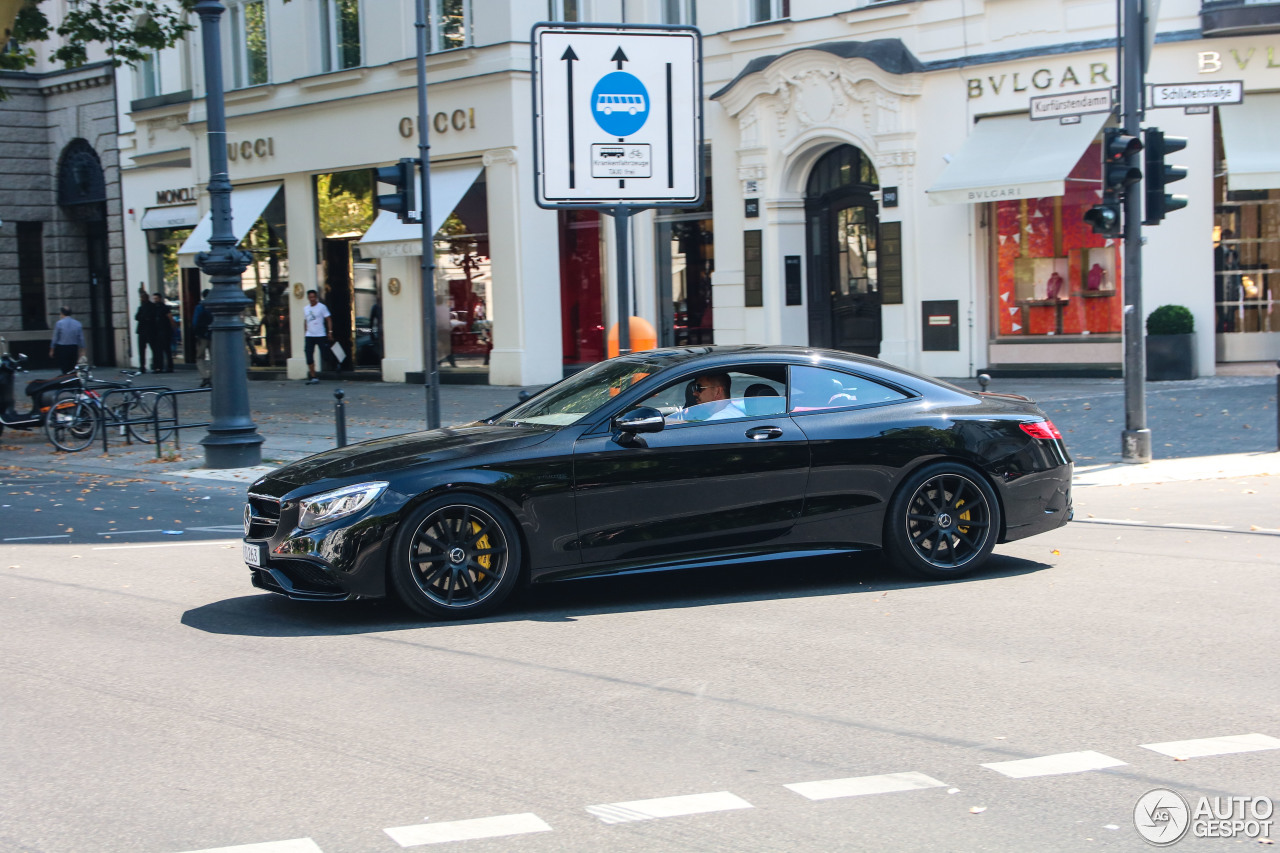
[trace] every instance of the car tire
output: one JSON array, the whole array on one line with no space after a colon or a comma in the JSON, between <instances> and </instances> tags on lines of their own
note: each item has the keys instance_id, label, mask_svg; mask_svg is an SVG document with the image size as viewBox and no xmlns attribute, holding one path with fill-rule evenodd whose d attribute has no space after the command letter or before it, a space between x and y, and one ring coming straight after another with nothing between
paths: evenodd
<instances>
[{"instance_id":1,"label":"car tire","mask_svg":"<svg viewBox=\"0 0 1280 853\"><path fill-rule=\"evenodd\" d=\"M521 543L515 523L503 509L486 498L469 493L438 496L415 510L399 527L390 566L391 585L400 599L416 612L434 619L462 619L484 615L499 607L515 587L522 565Z\"/></svg>"},{"instance_id":2,"label":"car tire","mask_svg":"<svg viewBox=\"0 0 1280 853\"><path fill-rule=\"evenodd\" d=\"M906 573L928 579L942 579L962 577L980 568L989 557L999 536L1001 525L1000 506L993 489L984 477L968 466L960 463L941 462L928 465L911 474L901 485L890 502L885 520L884 547L893 564Z\"/></svg>"}]
</instances>

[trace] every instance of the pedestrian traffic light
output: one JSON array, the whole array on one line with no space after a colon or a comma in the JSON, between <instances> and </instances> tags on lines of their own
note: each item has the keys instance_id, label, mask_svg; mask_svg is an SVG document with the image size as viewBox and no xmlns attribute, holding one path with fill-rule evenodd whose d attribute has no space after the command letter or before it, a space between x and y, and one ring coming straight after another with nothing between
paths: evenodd
<instances>
[{"instance_id":1,"label":"pedestrian traffic light","mask_svg":"<svg viewBox=\"0 0 1280 853\"><path fill-rule=\"evenodd\" d=\"M417 223L421 221L416 204L416 167L418 160L411 158L402 158L396 165L376 168L376 182L388 184L395 188L396 192L376 195L376 207L381 210L385 210L395 213L403 223Z\"/></svg>"},{"instance_id":2,"label":"pedestrian traffic light","mask_svg":"<svg viewBox=\"0 0 1280 853\"><path fill-rule=\"evenodd\" d=\"M1143 142L1135 136L1129 135L1120 128L1111 127L1104 130L1102 169L1103 196L1101 201L1084 214L1084 221L1089 224L1094 233L1110 237L1119 237L1123 234L1122 217L1122 201L1130 186L1142 180L1142 171L1128 163L1129 157L1143 149Z\"/></svg>"},{"instance_id":3,"label":"pedestrian traffic light","mask_svg":"<svg viewBox=\"0 0 1280 853\"><path fill-rule=\"evenodd\" d=\"M1169 212L1187 207L1188 202L1187 195L1166 193L1165 188L1167 184L1183 179L1188 175L1185 167L1164 163L1168 155L1181 150L1187 146L1187 138L1166 135L1156 127L1144 128L1146 185L1145 190L1145 213L1143 223L1147 225L1158 225Z\"/></svg>"}]
</instances>

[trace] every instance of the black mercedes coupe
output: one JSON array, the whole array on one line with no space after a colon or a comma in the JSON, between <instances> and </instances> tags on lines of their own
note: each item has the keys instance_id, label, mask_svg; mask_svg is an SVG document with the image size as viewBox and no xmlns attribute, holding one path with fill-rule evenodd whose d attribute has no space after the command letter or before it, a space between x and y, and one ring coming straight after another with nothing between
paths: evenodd
<instances>
[{"instance_id":1,"label":"black mercedes coupe","mask_svg":"<svg viewBox=\"0 0 1280 853\"><path fill-rule=\"evenodd\" d=\"M979 569L996 545L1062 527L1072 517L1072 463L1059 431L1032 402L1022 397L972 392L868 358L807 347L719 346L644 351L598 363L481 422L378 439L327 451L280 468L251 485L244 515L244 556L256 587L297 599L330 601L395 595L425 617L473 617L497 608L517 584L881 549L900 570L925 578L957 578Z\"/></svg>"}]
</instances>

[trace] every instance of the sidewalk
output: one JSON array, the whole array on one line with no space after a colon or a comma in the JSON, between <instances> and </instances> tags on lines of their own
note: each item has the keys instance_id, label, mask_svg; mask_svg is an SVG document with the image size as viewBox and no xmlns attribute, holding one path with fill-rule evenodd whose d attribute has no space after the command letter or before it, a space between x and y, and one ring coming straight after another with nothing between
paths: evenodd
<instances>
[{"instance_id":1,"label":"sidewalk","mask_svg":"<svg viewBox=\"0 0 1280 853\"><path fill-rule=\"evenodd\" d=\"M989 391L1022 394L1036 400L1062 432L1077 465L1076 485L1111 485L1280 473L1280 455L1277 451L1276 367L1269 364L1250 366L1245 375L1225 375L1182 382L1148 383L1146 398L1155 460L1145 465L1125 465L1120 460L1121 432L1124 426L1124 388L1122 379L995 379ZM385 383L324 381L314 386L299 381L251 381L248 386L253 419L263 440L261 468L225 472L203 469L202 429L187 430L178 450L166 443L164 459L157 459L154 445L127 445L115 435L105 456L99 443L75 455L55 452L42 433L5 430L0 437L0 465L31 469L151 479L191 477L250 482L269 469L335 446L335 390L344 391L348 443L424 429L426 398L424 387ZM441 422L445 426L471 422L491 415L517 402L519 387L478 385L444 385L441 389ZM185 420L208 420L206 396L181 398ZM173 389L197 387L200 379L194 371L181 371L162 377ZM950 380L962 387L979 390L976 379ZM99 378L111 378L112 370L101 370Z\"/></svg>"}]
</instances>

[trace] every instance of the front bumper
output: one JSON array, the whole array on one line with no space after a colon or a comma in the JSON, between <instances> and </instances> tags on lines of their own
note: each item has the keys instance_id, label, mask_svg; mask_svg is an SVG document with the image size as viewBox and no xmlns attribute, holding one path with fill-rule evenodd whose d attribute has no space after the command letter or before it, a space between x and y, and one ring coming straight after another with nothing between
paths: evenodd
<instances>
[{"instance_id":1,"label":"front bumper","mask_svg":"<svg viewBox=\"0 0 1280 853\"><path fill-rule=\"evenodd\" d=\"M297 600L335 601L386 596L386 548L394 535L397 516L380 511L377 503L363 511L321 527L303 530L297 527L300 502L259 492L250 493L246 510L244 544L257 549L258 565L246 559L255 587Z\"/></svg>"}]
</instances>

